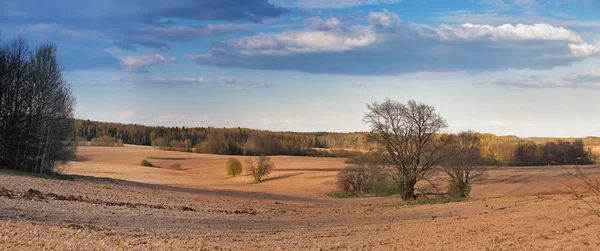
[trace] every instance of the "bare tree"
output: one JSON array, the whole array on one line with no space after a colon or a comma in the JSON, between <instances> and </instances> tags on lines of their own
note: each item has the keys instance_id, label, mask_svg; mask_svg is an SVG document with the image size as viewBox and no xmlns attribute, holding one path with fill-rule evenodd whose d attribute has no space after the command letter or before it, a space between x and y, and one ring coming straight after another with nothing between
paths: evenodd
<instances>
[{"instance_id":1,"label":"bare tree","mask_svg":"<svg viewBox=\"0 0 600 251\"><path fill-rule=\"evenodd\" d=\"M600 217L600 179L593 177L594 173L584 173L579 165L575 165L574 171L567 171L566 175L567 181L563 183L571 194L573 194L575 199L584 204L585 209L578 205L577 208L587 210L591 214Z\"/></svg>"},{"instance_id":2,"label":"bare tree","mask_svg":"<svg viewBox=\"0 0 600 251\"><path fill-rule=\"evenodd\" d=\"M261 182L264 177L268 176L275 167L274 163L270 160L270 158L263 155L261 155L256 165L254 165L254 162L249 157L246 161L246 167L249 173L251 173L254 178L256 183L257 183Z\"/></svg>"},{"instance_id":3,"label":"bare tree","mask_svg":"<svg viewBox=\"0 0 600 251\"><path fill-rule=\"evenodd\" d=\"M467 198L471 190L471 182L479 178L484 174L484 170L478 165L481 161L480 146L480 138L474 131L466 131L458 134L450 136L450 143L446 151L445 157L441 163L441 170L448 175L449 184L448 187L448 192L455 197Z\"/></svg>"},{"instance_id":4,"label":"bare tree","mask_svg":"<svg viewBox=\"0 0 600 251\"><path fill-rule=\"evenodd\" d=\"M363 121L371 127L371 138L381 149L387 158L387 162L397 170L402 197L406 200L415 198L415 187L418 181L424 180L428 171L436 165L442 157L441 152L445 142L435 135L447 126L445 120L436 112L435 107L411 100L405 104L387 99L382 102L375 102L366 105L369 111L364 115Z\"/></svg>"}]
</instances>

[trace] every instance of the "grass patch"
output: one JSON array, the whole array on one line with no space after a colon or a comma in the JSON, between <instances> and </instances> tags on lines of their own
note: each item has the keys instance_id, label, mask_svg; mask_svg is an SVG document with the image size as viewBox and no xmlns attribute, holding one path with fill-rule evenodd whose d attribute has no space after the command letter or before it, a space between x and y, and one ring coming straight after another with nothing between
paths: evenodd
<instances>
[{"instance_id":1,"label":"grass patch","mask_svg":"<svg viewBox=\"0 0 600 251\"><path fill-rule=\"evenodd\" d=\"M185 160L186 158L169 157L147 157L147 159L162 160Z\"/></svg>"},{"instance_id":2,"label":"grass patch","mask_svg":"<svg viewBox=\"0 0 600 251\"><path fill-rule=\"evenodd\" d=\"M462 199L458 199L442 200L433 199L431 200L419 200L409 201L401 203L389 204L383 205L383 207L388 208L405 206L424 205L439 204L443 204L463 201Z\"/></svg>"},{"instance_id":3,"label":"grass patch","mask_svg":"<svg viewBox=\"0 0 600 251\"><path fill-rule=\"evenodd\" d=\"M336 193L329 193L328 196L333 198L342 199L355 198L359 198L360 196L355 195L351 195Z\"/></svg>"},{"instance_id":4,"label":"grass patch","mask_svg":"<svg viewBox=\"0 0 600 251\"><path fill-rule=\"evenodd\" d=\"M332 198L342 199L359 198L363 198L382 197L389 197L397 195L397 193L389 193L369 194L357 195L338 193L329 193L328 196Z\"/></svg>"},{"instance_id":5,"label":"grass patch","mask_svg":"<svg viewBox=\"0 0 600 251\"><path fill-rule=\"evenodd\" d=\"M45 174L37 174L18 171L14 170L0 169L0 173L5 174L19 176L27 176L41 178L47 179L62 180L72 181L74 180L72 176L57 173Z\"/></svg>"}]
</instances>

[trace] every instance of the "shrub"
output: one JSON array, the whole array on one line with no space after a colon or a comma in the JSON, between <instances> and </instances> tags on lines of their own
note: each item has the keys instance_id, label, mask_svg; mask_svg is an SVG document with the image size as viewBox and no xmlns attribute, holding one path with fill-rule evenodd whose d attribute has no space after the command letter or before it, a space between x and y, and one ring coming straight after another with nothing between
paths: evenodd
<instances>
[{"instance_id":1,"label":"shrub","mask_svg":"<svg viewBox=\"0 0 600 251\"><path fill-rule=\"evenodd\" d=\"M227 163L226 166L227 175L230 175L234 177L237 175L241 174L243 168L241 162L237 159L232 157L230 158L229 158Z\"/></svg>"},{"instance_id":2,"label":"shrub","mask_svg":"<svg viewBox=\"0 0 600 251\"><path fill-rule=\"evenodd\" d=\"M584 204L584 208L578 205L577 208L587 210L591 214L600 217L600 178L592 177L592 173L584 173L580 167L576 165L574 171L567 171L566 175L567 181L563 183L572 195L573 194L575 199Z\"/></svg>"},{"instance_id":3,"label":"shrub","mask_svg":"<svg viewBox=\"0 0 600 251\"><path fill-rule=\"evenodd\" d=\"M149 161L145 159L141 161L141 165L143 166L150 167L155 167L154 164Z\"/></svg>"},{"instance_id":4,"label":"shrub","mask_svg":"<svg viewBox=\"0 0 600 251\"><path fill-rule=\"evenodd\" d=\"M263 155L261 155L256 165L254 165L254 162L249 157L246 161L246 167L249 173L251 173L254 178L256 183L260 183L264 177L267 177L275 167L274 163L270 160L270 158Z\"/></svg>"},{"instance_id":5,"label":"shrub","mask_svg":"<svg viewBox=\"0 0 600 251\"><path fill-rule=\"evenodd\" d=\"M337 180L338 187L343 193L360 195L366 193L375 193L376 195L394 193L398 191L397 187L394 184L389 171L377 165L356 164L348 166L338 173Z\"/></svg>"},{"instance_id":6,"label":"shrub","mask_svg":"<svg viewBox=\"0 0 600 251\"><path fill-rule=\"evenodd\" d=\"M169 166L173 169L179 170L180 168L181 170L182 165L179 163L175 163Z\"/></svg>"}]
</instances>

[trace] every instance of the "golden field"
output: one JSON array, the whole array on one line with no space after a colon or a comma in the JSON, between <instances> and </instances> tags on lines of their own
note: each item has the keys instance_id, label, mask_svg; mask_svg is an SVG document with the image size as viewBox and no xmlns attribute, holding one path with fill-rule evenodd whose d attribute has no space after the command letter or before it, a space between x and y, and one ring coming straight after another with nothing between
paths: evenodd
<instances>
[{"instance_id":1,"label":"golden field","mask_svg":"<svg viewBox=\"0 0 600 251\"><path fill-rule=\"evenodd\" d=\"M0 247L11 249L29 249L41 247L48 249L105 249L142 250L153 249L258 250L529 250L598 250L600 246L600 219L579 208L581 204L565 191L565 173L573 167L490 167L484 180L474 185L471 198L465 201L431 205L395 206L402 201L397 197L340 199L331 198L327 194L336 191L336 173L345 166L344 159L282 156L271 157L277 167L264 183L254 184L248 175L231 178L225 175L226 156L164 151L138 146L120 147L80 147L75 160L61 172L74 176L74 181L61 181L0 174L0 212ZM590 176L600 177L600 166L587 166L582 169ZM145 158L162 168L139 166ZM173 162L182 164L179 170L168 168ZM235 156L243 162L244 156Z\"/></svg>"}]
</instances>

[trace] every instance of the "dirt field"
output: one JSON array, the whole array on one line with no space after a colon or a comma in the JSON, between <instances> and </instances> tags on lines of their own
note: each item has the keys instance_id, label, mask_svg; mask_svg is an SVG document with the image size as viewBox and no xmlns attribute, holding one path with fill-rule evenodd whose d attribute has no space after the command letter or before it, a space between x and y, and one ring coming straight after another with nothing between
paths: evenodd
<instances>
[{"instance_id":1,"label":"dirt field","mask_svg":"<svg viewBox=\"0 0 600 251\"><path fill-rule=\"evenodd\" d=\"M583 206L563 191L564 173L572 168L550 167L505 167L490 169L485 180L473 187L472 197L468 201L433 205L387 206L401 201L398 197L349 199L333 199L326 195L335 190L335 174L345 166L343 159L277 156L272 158L277 168L265 183L253 184L250 176L226 178L224 167L228 156L161 151L146 147L127 146L123 148L97 147L80 147L76 160L62 172L75 176L75 181L59 181L0 174L0 249L102 249L145 250L149 249L264 250L506 250L600 250L600 219L576 207ZM585 172L600 177L600 166L584 167ZM163 168L140 167L141 160L147 159ZM181 163L181 170L169 169L172 163Z\"/></svg>"}]
</instances>

